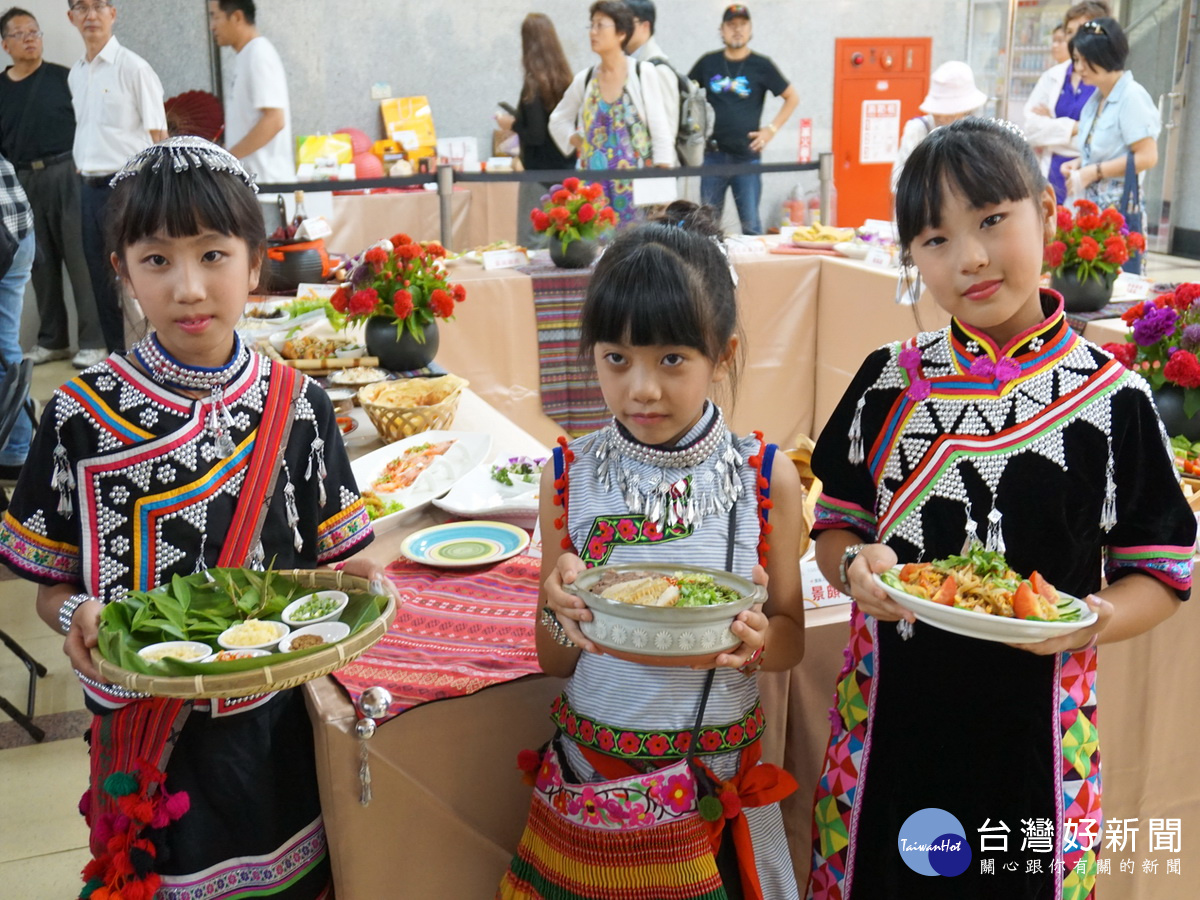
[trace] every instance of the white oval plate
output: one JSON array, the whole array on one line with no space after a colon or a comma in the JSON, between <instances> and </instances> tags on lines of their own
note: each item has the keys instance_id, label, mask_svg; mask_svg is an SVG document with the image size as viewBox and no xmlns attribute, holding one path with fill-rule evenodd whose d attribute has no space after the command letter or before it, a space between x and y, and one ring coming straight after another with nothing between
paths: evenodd
<instances>
[{"instance_id":1,"label":"white oval plate","mask_svg":"<svg viewBox=\"0 0 1200 900\"><path fill-rule=\"evenodd\" d=\"M491 464L506 464L509 457L502 457L474 469L459 481L454 486L444 497L434 500L434 505L452 514L471 519L497 519L530 528L536 523L539 510L540 475L531 483L520 482L511 486L502 485L491 477Z\"/></svg>"},{"instance_id":2,"label":"white oval plate","mask_svg":"<svg viewBox=\"0 0 1200 900\"><path fill-rule=\"evenodd\" d=\"M1075 631L1089 626L1097 620L1097 614L1089 609L1083 600L1059 591L1060 600L1070 600L1075 608L1080 609L1080 619L1070 622L1047 622L1010 618L934 603L888 585L877 575L873 575L874 580L896 602L915 613L919 620L956 634L977 639L1008 643L1033 643ZM898 576L900 567L891 570Z\"/></svg>"},{"instance_id":3,"label":"white oval plate","mask_svg":"<svg viewBox=\"0 0 1200 900\"><path fill-rule=\"evenodd\" d=\"M515 556L528 546L531 538L525 530L509 523L492 521L466 521L433 526L413 533L404 539L400 547L401 554L415 562L436 567L459 568L486 565Z\"/></svg>"},{"instance_id":4,"label":"white oval plate","mask_svg":"<svg viewBox=\"0 0 1200 900\"><path fill-rule=\"evenodd\" d=\"M490 435L477 433L444 431L426 431L387 445L352 461L351 468L359 489L375 491L384 501L397 501L404 504L404 509L375 519L372 524L375 532L381 532L396 526L401 520L451 489L457 482L490 457L492 440ZM456 442L447 452L437 459L407 489L391 492L379 491L371 485L390 462L401 456L405 450L426 443L434 443L452 439Z\"/></svg>"}]
</instances>

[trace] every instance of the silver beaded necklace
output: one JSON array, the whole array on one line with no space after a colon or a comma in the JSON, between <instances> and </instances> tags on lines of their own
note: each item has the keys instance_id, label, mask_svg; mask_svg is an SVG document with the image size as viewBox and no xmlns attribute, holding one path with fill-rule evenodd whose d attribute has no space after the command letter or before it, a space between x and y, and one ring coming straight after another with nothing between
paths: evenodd
<instances>
[{"instance_id":1,"label":"silver beaded necklace","mask_svg":"<svg viewBox=\"0 0 1200 900\"><path fill-rule=\"evenodd\" d=\"M249 358L249 353L238 334L234 331L234 348L229 361L221 367L207 367L191 366L177 360L169 354L158 339L156 333L152 332L133 346L132 352L139 363L156 383L175 390L210 390L211 407L206 425L214 439L217 450L224 458L232 455L236 449L231 434L234 421L223 399L224 388L243 367Z\"/></svg>"},{"instance_id":2,"label":"silver beaded necklace","mask_svg":"<svg viewBox=\"0 0 1200 900\"><path fill-rule=\"evenodd\" d=\"M744 460L736 448L719 407L715 409L706 432L700 439L683 449L669 450L648 446L631 439L622 433L615 419L604 429L594 451L598 461L597 476L605 489L616 485L632 514L643 514L661 530L679 525L698 526L703 517L716 513L724 515L736 502L744 489L737 471ZM687 477L695 467L715 456L715 472L708 478L693 478L689 491Z\"/></svg>"}]
</instances>

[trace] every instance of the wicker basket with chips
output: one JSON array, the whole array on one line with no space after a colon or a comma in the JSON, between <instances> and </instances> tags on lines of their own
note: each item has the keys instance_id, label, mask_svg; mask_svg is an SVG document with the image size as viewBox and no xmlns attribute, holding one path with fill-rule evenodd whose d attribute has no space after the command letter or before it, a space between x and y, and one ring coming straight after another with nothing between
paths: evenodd
<instances>
[{"instance_id":1,"label":"wicker basket with chips","mask_svg":"<svg viewBox=\"0 0 1200 900\"><path fill-rule=\"evenodd\" d=\"M177 660L168 660L168 668L178 671L187 670L189 674L158 675L131 671L106 658L96 648L91 653L100 673L105 680L130 690L161 697L193 699L222 697L235 698L291 688L339 669L358 657L381 639L395 616L396 607L394 598L388 597L382 612L341 640L323 647L298 653L282 654L215 665L211 663L183 663ZM369 580L334 569L280 571L276 574L297 584L301 589L322 590L335 589L358 594L371 594Z\"/></svg>"},{"instance_id":2,"label":"wicker basket with chips","mask_svg":"<svg viewBox=\"0 0 1200 900\"><path fill-rule=\"evenodd\" d=\"M358 399L385 443L391 443L424 431L448 429L453 421L459 401L469 381L455 375L449 374L432 378L415 378L369 384L359 390Z\"/></svg>"}]
</instances>

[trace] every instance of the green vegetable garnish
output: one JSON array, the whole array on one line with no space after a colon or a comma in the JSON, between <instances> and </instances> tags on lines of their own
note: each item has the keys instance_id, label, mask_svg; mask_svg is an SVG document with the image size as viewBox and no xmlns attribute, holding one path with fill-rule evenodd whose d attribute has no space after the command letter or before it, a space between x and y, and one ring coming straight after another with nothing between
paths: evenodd
<instances>
[{"instance_id":1,"label":"green vegetable garnish","mask_svg":"<svg viewBox=\"0 0 1200 900\"><path fill-rule=\"evenodd\" d=\"M675 605L681 607L692 607L713 605L736 601L742 597L737 591L716 583L711 575L677 572L672 577L680 591L680 596Z\"/></svg>"}]
</instances>

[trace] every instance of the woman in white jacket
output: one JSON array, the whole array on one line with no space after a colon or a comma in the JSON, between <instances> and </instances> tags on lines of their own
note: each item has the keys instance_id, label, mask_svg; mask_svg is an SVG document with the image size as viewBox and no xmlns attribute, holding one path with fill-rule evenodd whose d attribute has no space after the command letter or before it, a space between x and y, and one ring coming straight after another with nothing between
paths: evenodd
<instances>
[{"instance_id":1,"label":"woman in white jacket","mask_svg":"<svg viewBox=\"0 0 1200 900\"><path fill-rule=\"evenodd\" d=\"M638 63L624 51L633 30L632 14L624 3L611 0L598 0L590 6L590 41L592 50L600 57L600 64L577 74L548 121L551 135L564 153L577 151L579 169L609 169L636 168L648 165L670 167L676 159L672 126L665 116L661 81L650 72L641 79ZM622 225L634 219L631 181L604 182L604 190Z\"/></svg>"}]
</instances>

